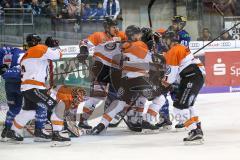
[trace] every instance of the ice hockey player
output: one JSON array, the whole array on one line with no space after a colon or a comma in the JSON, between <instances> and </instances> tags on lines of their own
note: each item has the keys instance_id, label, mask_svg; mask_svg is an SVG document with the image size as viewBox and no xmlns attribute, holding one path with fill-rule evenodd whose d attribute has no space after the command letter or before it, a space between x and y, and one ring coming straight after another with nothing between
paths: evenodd
<instances>
[{"instance_id":1,"label":"ice hockey player","mask_svg":"<svg viewBox=\"0 0 240 160\"><path fill-rule=\"evenodd\" d=\"M67 130L64 130L64 125L65 113L69 112L69 110L75 110L77 109L79 104L84 100L84 96L86 95L86 91L83 88L79 87L67 86L61 85L56 87L56 88L51 90L51 96L55 99L56 99L58 103L57 104L53 111L52 115L51 116L51 121L53 129L52 147L53 146L62 146L71 145L70 141L69 134ZM69 122L68 129L73 134L77 136L78 136L79 132L77 126L76 128L74 122ZM74 128L69 128L72 127Z\"/></svg>"},{"instance_id":2,"label":"ice hockey player","mask_svg":"<svg viewBox=\"0 0 240 160\"><path fill-rule=\"evenodd\" d=\"M19 62L19 59L23 56L24 52L23 50L16 48L9 47L5 46L6 47L0 48L0 74L3 78L5 81L5 90L6 94L7 102L9 109L7 112L5 121L5 125L3 130L1 134L2 141L6 141L6 136L7 132L11 129L12 124L15 117L20 111L22 107L22 101L23 99L20 88L21 84L21 70Z\"/></svg>"},{"instance_id":3,"label":"ice hockey player","mask_svg":"<svg viewBox=\"0 0 240 160\"><path fill-rule=\"evenodd\" d=\"M181 44L187 47L189 47L189 45L191 38L189 34L184 28L186 25L187 21L186 17L180 16L182 15L178 15L173 17L172 18L172 24L168 29L168 31L174 31L177 36L175 37L179 39L178 40L179 44ZM163 121L161 125L164 127L170 128L167 126L169 126L173 123L170 121L169 112L169 102L167 98L166 99L166 104L162 107L161 111L161 115L163 115ZM179 124L176 124L175 126L176 130L180 130L183 128L184 128L182 123L179 120ZM163 45L161 45L160 50L161 48L164 53L167 48ZM171 97L174 98L174 91L170 92ZM179 86L175 85L175 89L176 88ZM174 100L173 98L172 100Z\"/></svg>"},{"instance_id":4,"label":"ice hockey player","mask_svg":"<svg viewBox=\"0 0 240 160\"><path fill-rule=\"evenodd\" d=\"M84 105L83 112L80 116L79 127L86 129L91 129L92 127L88 125L87 120L89 118L99 101L107 96L106 91L108 90L108 101L115 98L115 94L111 86L109 85L109 90L107 88L107 84L112 84L110 82L110 78L109 74L110 68L116 68L116 65L112 59L115 53L121 52L118 46L120 45L114 42L120 42L126 40L126 36L124 32L120 31L117 26L117 21L108 18L103 22L104 32L96 32L92 34L86 39L80 42L80 52L79 57L80 61L83 55L88 55L89 50L94 49L93 59L95 62L91 68L92 76L92 87L91 91L90 96Z\"/></svg>"},{"instance_id":5,"label":"ice hockey player","mask_svg":"<svg viewBox=\"0 0 240 160\"><path fill-rule=\"evenodd\" d=\"M148 45L149 49L153 51L155 50L155 53L162 55L165 52L167 47L162 43L162 34L165 34L163 33L167 31L163 29L160 29L155 32L150 28L144 27L141 29L143 34L142 39L142 41L146 43ZM172 122L170 121L169 108L169 104L167 98L166 98L165 99L165 103L167 103L163 106L161 108L159 114L160 112L161 123L158 123L158 125L161 129L162 126L164 129L168 129L171 128ZM161 105L163 100L161 97ZM162 90L163 90L163 88L159 89ZM164 93L167 94L167 92ZM156 102L156 101L157 100L153 101ZM160 92L162 92L161 90ZM160 94L159 92L158 94ZM165 96L166 97L166 94Z\"/></svg>"},{"instance_id":6,"label":"ice hockey player","mask_svg":"<svg viewBox=\"0 0 240 160\"><path fill-rule=\"evenodd\" d=\"M171 29L177 33L178 35L180 45L181 44L187 47L189 47L189 45L191 38L189 34L185 29L184 31L184 27L185 27L187 22L187 18L183 16L179 15L172 17L172 25L168 30L170 29L171 31Z\"/></svg>"},{"instance_id":7,"label":"ice hockey player","mask_svg":"<svg viewBox=\"0 0 240 160\"><path fill-rule=\"evenodd\" d=\"M22 74L22 78L21 89L24 100L24 104L21 111L15 118L12 126L6 137L10 138L15 141L19 142L23 141L23 137L21 133L22 132L22 128L26 125L29 120L35 119L35 132L34 130L35 141L51 141L52 136L47 133L44 129L44 126L47 119L47 110L52 110L57 103L49 94L45 83L48 75L47 71L49 64L49 60L61 59L62 54L60 50L56 48L53 49L47 46L40 43L42 39L38 35L34 34L30 34L26 36L26 41L29 49L25 53L20 62Z\"/></svg>"},{"instance_id":8,"label":"ice hockey player","mask_svg":"<svg viewBox=\"0 0 240 160\"><path fill-rule=\"evenodd\" d=\"M198 116L195 111L194 104L198 94L204 83L204 74L199 67L195 60L193 55L188 48L178 43L178 39L175 33L169 31L164 34L164 40L170 49L165 55L166 60L166 64L170 67L167 69L166 79L162 83L167 87L172 87L172 84L177 81L179 85L178 94L177 92L175 100L173 104L174 108L174 112L181 117L185 117L186 115L190 115L186 120L185 118L183 123L186 128L191 129L187 137L182 140L186 143L203 143L203 133L201 127L201 123Z\"/></svg>"},{"instance_id":9,"label":"ice hockey player","mask_svg":"<svg viewBox=\"0 0 240 160\"><path fill-rule=\"evenodd\" d=\"M128 42L123 43L122 47L123 53L122 58L123 62L120 63L122 70L121 80L117 77L112 77L113 82L113 86L117 89L118 96L118 100L113 101L109 107L105 112L100 123L92 130L92 134L97 134L101 133L104 129L108 127L109 124L115 115L123 110L127 105L132 107L139 98L142 102L147 105L148 101L148 94L152 87L151 83L149 83L148 79L149 67L149 63L152 62L152 53L148 51L148 46L143 42L141 40L142 33L140 28L134 25L132 25L127 27L125 32L128 38ZM156 110L153 106L144 106L143 110L143 118L140 126L144 129L150 129L152 130L159 128L151 123L153 120L157 119L158 115L158 109Z\"/></svg>"}]
</instances>

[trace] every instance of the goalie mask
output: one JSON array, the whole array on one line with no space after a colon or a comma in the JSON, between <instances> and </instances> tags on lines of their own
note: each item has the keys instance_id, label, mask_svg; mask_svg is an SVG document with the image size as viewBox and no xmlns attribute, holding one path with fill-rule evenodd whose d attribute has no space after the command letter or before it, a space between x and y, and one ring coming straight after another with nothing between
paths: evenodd
<instances>
[{"instance_id":1,"label":"goalie mask","mask_svg":"<svg viewBox=\"0 0 240 160\"><path fill-rule=\"evenodd\" d=\"M86 96L86 90L80 87L75 87L77 88L73 88L72 91L72 95L73 99L72 104L74 107L77 107L80 103L84 101L84 97Z\"/></svg>"}]
</instances>

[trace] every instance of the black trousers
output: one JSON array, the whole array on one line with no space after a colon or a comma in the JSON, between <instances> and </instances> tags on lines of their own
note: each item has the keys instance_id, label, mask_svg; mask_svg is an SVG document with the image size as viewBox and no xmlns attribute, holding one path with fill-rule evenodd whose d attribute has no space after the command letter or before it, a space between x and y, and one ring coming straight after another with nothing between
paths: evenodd
<instances>
[{"instance_id":1,"label":"black trousers","mask_svg":"<svg viewBox=\"0 0 240 160\"><path fill-rule=\"evenodd\" d=\"M34 89L27 90L22 92L24 98L24 102L23 109L26 110L36 110L36 108L40 103L45 105L48 109L48 110L52 110L55 106L57 104L56 100L54 100L47 92L49 91L46 89L38 89L34 88Z\"/></svg>"},{"instance_id":2,"label":"black trousers","mask_svg":"<svg viewBox=\"0 0 240 160\"><path fill-rule=\"evenodd\" d=\"M136 99L140 97L141 96L143 96L149 99L149 97L152 97L152 91L151 89L152 87L148 80L144 77L130 78L125 77L118 80L119 83L116 85L114 86L118 86L117 95L117 99L122 100L129 104L134 103L135 103Z\"/></svg>"},{"instance_id":3,"label":"black trousers","mask_svg":"<svg viewBox=\"0 0 240 160\"><path fill-rule=\"evenodd\" d=\"M198 94L204 83L204 79L202 74L200 70L197 65L193 64L183 70L180 74L181 79L179 87L179 90L176 96L176 98L173 104L173 106L179 109L186 109L194 105L196 98Z\"/></svg>"}]
</instances>

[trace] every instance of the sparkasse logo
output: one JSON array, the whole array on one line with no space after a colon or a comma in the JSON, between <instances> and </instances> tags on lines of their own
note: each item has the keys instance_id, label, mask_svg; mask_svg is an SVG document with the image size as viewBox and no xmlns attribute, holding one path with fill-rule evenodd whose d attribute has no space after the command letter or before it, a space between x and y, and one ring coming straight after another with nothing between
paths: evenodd
<instances>
[{"instance_id":1,"label":"sparkasse logo","mask_svg":"<svg viewBox=\"0 0 240 160\"><path fill-rule=\"evenodd\" d=\"M213 65L213 75L217 76L221 76L226 75L226 64L222 63L222 59L220 58L218 58L217 61L217 63Z\"/></svg>"}]
</instances>

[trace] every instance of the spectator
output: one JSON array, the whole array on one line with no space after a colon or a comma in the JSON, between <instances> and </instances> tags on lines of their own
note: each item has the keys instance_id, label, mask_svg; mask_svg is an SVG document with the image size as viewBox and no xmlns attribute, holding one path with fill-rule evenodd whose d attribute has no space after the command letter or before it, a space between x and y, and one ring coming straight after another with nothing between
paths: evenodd
<instances>
[{"instance_id":1,"label":"spectator","mask_svg":"<svg viewBox=\"0 0 240 160\"><path fill-rule=\"evenodd\" d=\"M55 0L51 0L50 2L49 11L47 12L49 12L51 17L53 17L58 18L59 10L58 12L57 1Z\"/></svg>"},{"instance_id":2,"label":"spectator","mask_svg":"<svg viewBox=\"0 0 240 160\"><path fill-rule=\"evenodd\" d=\"M219 40L233 40L232 36L228 33L230 32L226 32L226 30L224 30L222 31L227 33L225 33L221 36Z\"/></svg>"},{"instance_id":3,"label":"spectator","mask_svg":"<svg viewBox=\"0 0 240 160\"><path fill-rule=\"evenodd\" d=\"M120 12L120 5L118 0L104 0L103 4L103 8L104 8L106 12L106 16L109 17L113 18L114 20L117 19L118 16Z\"/></svg>"},{"instance_id":4,"label":"spectator","mask_svg":"<svg viewBox=\"0 0 240 160\"><path fill-rule=\"evenodd\" d=\"M203 28L202 35L201 37L197 38L197 41L211 41L212 39L211 35L208 28Z\"/></svg>"},{"instance_id":5,"label":"spectator","mask_svg":"<svg viewBox=\"0 0 240 160\"><path fill-rule=\"evenodd\" d=\"M50 5L50 1L52 0L40 0L42 1L38 3L40 4L42 10L41 13L47 15L48 13L48 9Z\"/></svg>"},{"instance_id":6,"label":"spectator","mask_svg":"<svg viewBox=\"0 0 240 160\"><path fill-rule=\"evenodd\" d=\"M57 18L66 18L68 16L68 12L66 6L67 8L67 6L64 1L65 0L57 0Z\"/></svg>"},{"instance_id":7,"label":"spectator","mask_svg":"<svg viewBox=\"0 0 240 160\"><path fill-rule=\"evenodd\" d=\"M90 4L85 4L85 5L84 9L82 13L83 19L84 20L90 19L91 17L94 13L93 9L90 7Z\"/></svg>"},{"instance_id":8,"label":"spectator","mask_svg":"<svg viewBox=\"0 0 240 160\"><path fill-rule=\"evenodd\" d=\"M1 6L4 8L13 8L14 4L14 1L12 0L2 0L1 2Z\"/></svg>"},{"instance_id":9,"label":"spectator","mask_svg":"<svg viewBox=\"0 0 240 160\"><path fill-rule=\"evenodd\" d=\"M33 15L35 15L36 16L41 14L41 8L39 4L38 0L32 0L32 2L31 6Z\"/></svg>"},{"instance_id":10,"label":"spectator","mask_svg":"<svg viewBox=\"0 0 240 160\"><path fill-rule=\"evenodd\" d=\"M78 1L76 0L69 0L67 6L67 10L69 18L74 18L76 16L78 9L80 6L78 5Z\"/></svg>"},{"instance_id":11,"label":"spectator","mask_svg":"<svg viewBox=\"0 0 240 160\"><path fill-rule=\"evenodd\" d=\"M1 17L4 11L3 12L3 8L0 3L0 20L2 20L2 17Z\"/></svg>"},{"instance_id":12,"label":"spectator","mask_svg":"<svg viewBox=\"0 0 240 160\"><path fill-rule=\"evenodd\" d=\"M105 10L103 8L103 4L99 2L97 4L97 8L94 9L94 14L92 16L98 20L101 19L103 19L105 15Z\"/></svg>"}]
</instances>

